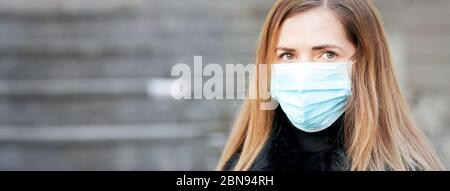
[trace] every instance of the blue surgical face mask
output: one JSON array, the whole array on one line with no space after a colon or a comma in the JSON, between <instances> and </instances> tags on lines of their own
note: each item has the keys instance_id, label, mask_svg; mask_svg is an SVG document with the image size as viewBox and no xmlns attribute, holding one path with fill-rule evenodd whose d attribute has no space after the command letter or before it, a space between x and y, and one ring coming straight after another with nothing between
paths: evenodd
<instances>
[{"instance_id":1,"label":"blue surgical face mask","mask_svg":"<svg viewBox=\"0 0 450 191\"><path fill-rule=\"evenodd\" d=\"M348 98L351 94L351 83L350 76L352 64L346 63L291 63L287 64L272 64L271 91L272 98L279 103L282 109L286 114L288 118L294 126L303 131L312 133L321 131L329 127L344 113Z\"/></svg>"}]
</instances>

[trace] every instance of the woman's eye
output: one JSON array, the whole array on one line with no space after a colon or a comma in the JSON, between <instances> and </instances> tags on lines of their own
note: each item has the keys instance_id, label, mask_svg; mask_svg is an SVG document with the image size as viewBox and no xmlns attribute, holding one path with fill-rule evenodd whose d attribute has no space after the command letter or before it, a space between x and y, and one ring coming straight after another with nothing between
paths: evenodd
<instances>
[{"instance_id":1,"label":"woman's eye","mask_svg":"<svg viewBox=\"0 0 450 191\"><path fill-rule=\"evenodd\" d=\"M325 52L322 56L322 58L329 60L334 60L336 58L337 54L333 52L327 51L329 52Z\"/></svg>"},{"instance_id":2,"label":"woman's eye","mask_svg":"<svg viewBox=\"0 0 450 191\"><path fill-rule=\"evenodd\" d=\"M283 53L285 54L280 55L280 59L283 61L290 61L295 59L295 56L293 54L287 53Z\"/></svg>"}]
</instances>

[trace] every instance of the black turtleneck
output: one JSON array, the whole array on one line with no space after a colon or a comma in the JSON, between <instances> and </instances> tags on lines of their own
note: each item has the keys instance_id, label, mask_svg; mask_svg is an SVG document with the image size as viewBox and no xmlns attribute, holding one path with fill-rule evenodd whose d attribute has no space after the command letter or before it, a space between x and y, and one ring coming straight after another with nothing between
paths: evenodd
<instances>
[{"instance_id":1,"label":"black turtleneck","mask_svg":"<svg viewBox=\"0 0 450 191\"><path fill-rule=\"evenodd\" d=\"M343 120L343 115L328 128L322 131L314 133L305 132L295 127L286 116L281 107L278 107L275 113L273 130L269 140L265 145L249 170L259 171L260 170L293 171L329 171L346 170L346 164L345 153L343 145L343 130L342 126ZM240 153L235 153L225 166L225 170L231 170L237 161Z\"/></svg>"}]
</instances>

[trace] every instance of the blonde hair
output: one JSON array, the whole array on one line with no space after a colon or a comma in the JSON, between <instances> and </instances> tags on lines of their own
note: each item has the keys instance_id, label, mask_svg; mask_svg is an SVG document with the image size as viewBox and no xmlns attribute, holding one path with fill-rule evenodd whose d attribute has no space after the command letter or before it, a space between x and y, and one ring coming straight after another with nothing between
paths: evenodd
<instances>
[{"instance_id":1,"label":"blonde hair","mask_svg":"<svg viewBox=\"0 0 450 191\"><path fill-rule=\"evenodd\" d=\"M340 20L347 30L349 37L357 48L354 58L356 62L353 67L352 77L352 87L353 95L349 98L344 123L344 139L347 158L350 165L349 170L441 170L445 169L430 144L422 133L415 127L407 105L401 93L394 75L390 52L381 19L373 3L369 0L278 0L273 7L268 16L261 32L257 50L256 64L257 68L262 64L270 64L274 59L275 49L278 39L280 27L286 19L300 13L316 8L324 8L332 11ZM265 100L258 98L245 100L240 111L216 169L221 170L236 151L241 153L233 170L248 170L270 136L274 114L274 110L260 110L259 105ZM249 91L255 91L259 95L260 74L257 69L256 75ZM267 83L269 78L264 79Z\"/></svg>"}]
</instances>

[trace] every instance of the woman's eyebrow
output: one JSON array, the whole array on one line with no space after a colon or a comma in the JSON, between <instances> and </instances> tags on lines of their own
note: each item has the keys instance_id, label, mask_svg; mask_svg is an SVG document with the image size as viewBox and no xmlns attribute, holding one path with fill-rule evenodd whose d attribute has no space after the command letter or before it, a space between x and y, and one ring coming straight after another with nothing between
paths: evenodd
<instances>
[{"instance_id":1,"label":"woman's eyebrow","mask_svg":"<svg viewBox=\"0 0 450 191\"><path fill-rule=\"evenodd\" d=\"M316 50L331 49L338 49L343 50L343 48L339 46L330 44L325 44L323 45L314 46L312 49L312 50Z\"/></svg>"},{"instance_id":2,"label":"woman's eyebrow","mask_svg":"<svg viewBox=\"0 0 450 191\"><path fill-rule=\"evenodd\" d=\"M288 52L295 52L296 50L292 48L284 47L278 47L274 50L278 51L276 50L280 50Z\"/></svg>"}]
</instances>

